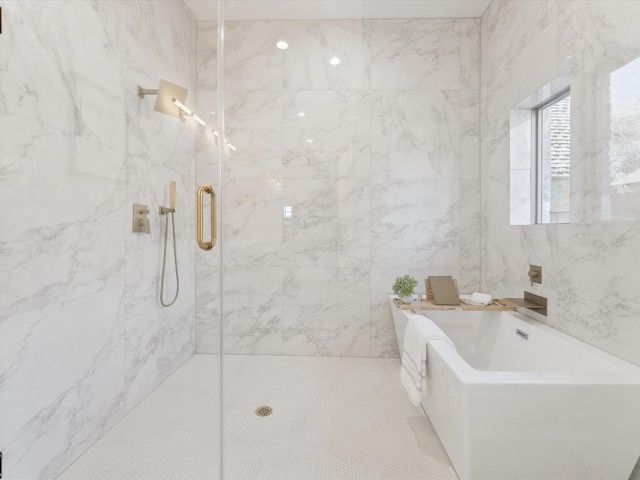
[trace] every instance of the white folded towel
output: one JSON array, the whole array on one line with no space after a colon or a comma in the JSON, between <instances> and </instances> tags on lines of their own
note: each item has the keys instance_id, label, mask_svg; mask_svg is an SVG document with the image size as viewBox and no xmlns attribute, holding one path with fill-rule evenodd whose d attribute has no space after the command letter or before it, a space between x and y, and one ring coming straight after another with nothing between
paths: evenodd
<instances>
[{"instance_id":1,"label":"white folded towel","mask_svg":"<svg viewBox=\"0 0 640 480\"><path fill-rule=\"evenodd\" d=\"M403 386L407 389L410 399L414 405L419 405L422 393L426 392L426 372L427 350L427 342L433 340L445 340L455 351L455 346L451 341L433 321L421 315L407 313L409 320L404 337L402 361L400 376Z\"/></svg>"},{"instance_id":2,"label":"white folded towel","mask_svg":"<svg viewBox=\"0 0 640 480\"><path fill-rule=\"evenodd\" d=\"M474 292L468 300L467 299L468 303L475 305L479 305L486 306L492 303L493 299L492 295L476 292Z\"/></svg>"}]
</instances>

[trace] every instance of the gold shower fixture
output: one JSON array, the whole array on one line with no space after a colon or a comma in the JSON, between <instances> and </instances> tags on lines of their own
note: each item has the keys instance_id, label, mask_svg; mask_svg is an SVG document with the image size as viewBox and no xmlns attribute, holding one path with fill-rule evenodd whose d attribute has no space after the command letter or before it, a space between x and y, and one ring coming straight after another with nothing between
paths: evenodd
<instances>
[{"instance_id":1,"label":"gold shower fixture","mask_svg":"<svg viewBox=\"0 0 640 480\"><path fill-rule=\"evenodd\" d=\"M156 99L154 105L154 111L166 114L180 118L183 114L194 118L200 125L204 126L207 124L190 109L185 104L186 98L188 90L180 86L167 81L162 78L158 89L145 89L138 85L137 88L137 95L142 98L148 95L155 95Z\"/></svg>"}]
</instances>

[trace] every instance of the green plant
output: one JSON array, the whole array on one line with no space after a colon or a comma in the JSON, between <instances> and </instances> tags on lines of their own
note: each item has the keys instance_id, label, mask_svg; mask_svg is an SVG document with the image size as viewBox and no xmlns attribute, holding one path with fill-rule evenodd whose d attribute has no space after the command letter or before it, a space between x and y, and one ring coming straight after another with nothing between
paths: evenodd
<instances>
[{"instance_id":1,"label":"green plant","mask_svg":"<svg viewBox=\"0 0 640 480\"><path fill-rule=\"evenodd\" d=\"M395 282L392 288L394 293L395 294L401 297L412 295L414 291L414 289L419 282L409 275L404 275L406 276L396 278Z\"/></svg>"}]
</instances>

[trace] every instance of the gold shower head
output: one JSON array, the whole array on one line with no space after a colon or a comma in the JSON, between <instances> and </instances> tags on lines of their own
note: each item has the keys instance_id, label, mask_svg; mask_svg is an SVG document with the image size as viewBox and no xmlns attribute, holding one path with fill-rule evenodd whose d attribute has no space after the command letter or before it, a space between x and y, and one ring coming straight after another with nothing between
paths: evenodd
<instances>
[{"instance_id":1,"label":"gold shower head","mask_svg":"<svg viewBox=\"0 0 640 480\"><path fill-rule=\"evenodd\" d=\"M167 81L162 78L158 89L144 89L138 85L137 89L137 93L142 99L147 95L156 95L156 98L154 106L155 111L167 114L176 117L180 117L183 111L176 102L179 102L180 105L184 105L188 91L188 90L180 86Z\"/></svg>"}]
</instances>

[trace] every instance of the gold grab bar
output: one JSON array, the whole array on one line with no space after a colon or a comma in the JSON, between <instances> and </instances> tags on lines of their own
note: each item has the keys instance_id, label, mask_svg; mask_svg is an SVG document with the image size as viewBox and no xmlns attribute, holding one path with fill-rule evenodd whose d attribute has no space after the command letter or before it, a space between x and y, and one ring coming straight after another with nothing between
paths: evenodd
<instances>
[{"instance_id":1,"label":"gold grab bar","mask_svg":"<svg viewBox=\"0 0 640 480\"><path fill-rule=\"evenodd\" d=\"M215 245L217 240L216 237L216 200L215 193L211 185L206 184L199 187L197 194L197 242L199 247L204 250L207 251L211 250ZM203 203L202 199L204 194L209 194L211 198L211 241L207 242L203 242Z\"/></svg>"}]
</instances>

